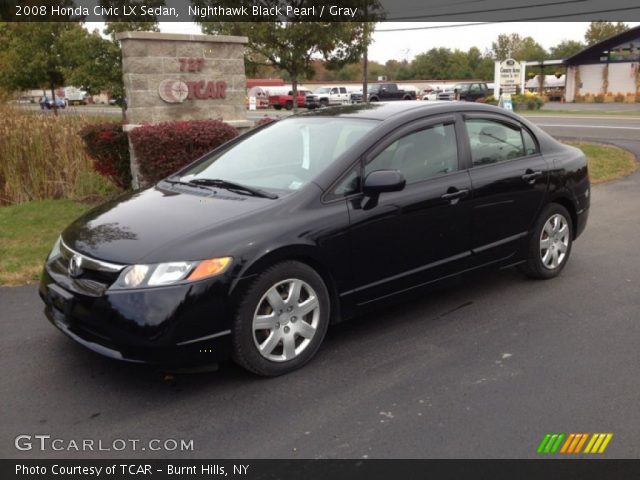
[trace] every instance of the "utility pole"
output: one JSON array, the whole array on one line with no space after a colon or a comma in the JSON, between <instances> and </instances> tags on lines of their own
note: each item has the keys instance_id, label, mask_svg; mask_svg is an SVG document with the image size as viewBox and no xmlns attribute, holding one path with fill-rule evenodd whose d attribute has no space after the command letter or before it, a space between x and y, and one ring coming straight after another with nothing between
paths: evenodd
<instances>
[{"instance_id":1,"label":"utility pole","mask_svg":"<svg viewBox=\"0 0 640 480\"><path fill-rule=\"evenodd\" d=\"M365 21L363 27L363 40L365 43L363 57L363 86L362 103L368 103L368 55L369 33L369 22L367 22L368 18L368 14L367 3L365 3L365 16L364 14Z\"/></svg>"}]
</instances>

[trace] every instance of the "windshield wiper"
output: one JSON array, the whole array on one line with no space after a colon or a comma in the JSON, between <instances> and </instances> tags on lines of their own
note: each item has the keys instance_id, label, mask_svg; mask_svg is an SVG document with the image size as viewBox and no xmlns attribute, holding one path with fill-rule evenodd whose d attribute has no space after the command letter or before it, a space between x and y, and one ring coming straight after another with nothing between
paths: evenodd
<instances>
[{"instance_id":1,"label":"windshield wiper","mask_svg":"<svg viewBox=\"0 0 640 480\"><path fill-rule=\"evenodd\" d=\"M253 196L272 199L280 198L278 196L260 189L239 184L221 179L196 178L186 182L189 184L223 188L232 191L236 191L248 193Z\"/></svg>"},{"instance_id":2,"label":"windshield wiper","mask_svg":"<svg viewBox=\"0 0 640 480\"><path fill-rule=\"evenodd\" d=\"M175 177L171 177L161 180L168 183L172 185L183 185L191 187L195 187L207 190L211 190L210 189L203 185L194 184L189 182L185 182L180 180Z\"/></svg>"}]
</instances>

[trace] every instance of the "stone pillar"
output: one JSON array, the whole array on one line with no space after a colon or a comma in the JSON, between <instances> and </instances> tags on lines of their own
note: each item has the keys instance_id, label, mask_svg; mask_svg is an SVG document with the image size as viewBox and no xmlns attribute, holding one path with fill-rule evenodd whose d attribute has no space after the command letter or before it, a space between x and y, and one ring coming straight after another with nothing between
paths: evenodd
<instances>
[{"instance_id":1,"label":"stone pillar","mask_svg":"<svg viewBox=\"0 0 640 480\"><path fill-rule=\"evenodd\" d=\"M180 120L220 119L241 130L247 129L253 124L247 120L244 102L246 91L246 80L244 66L244 50L248 41L246 37L202 35L170 34L151 32L121 32L116 37L121 43L123 62L123 76L127 105L125 130L129 131L143 124L152 124ZM144 184L130 144L133 185L137 187Z\"/></svg>"}]
</instances>

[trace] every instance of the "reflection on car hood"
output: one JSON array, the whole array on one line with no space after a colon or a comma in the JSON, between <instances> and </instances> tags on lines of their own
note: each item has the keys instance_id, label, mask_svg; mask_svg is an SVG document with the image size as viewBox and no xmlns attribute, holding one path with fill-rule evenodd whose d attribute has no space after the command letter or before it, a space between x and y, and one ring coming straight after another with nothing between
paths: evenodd
<instances>
[{"instance_id":1,"label":"reflection on car hood","mask_svg":"<svg viewBox=\"0 0 640 480\"><path fill-rule=\"evenodd\" d=\"M229 230L229 223L274 205L274 200L238 195L221 190L214 194L202 189L194 189L189 193L182 193L174 190L154 187L142 191L129 193L93 209L78 219L63 232L63 241L72 249L97 259L121 264L144 263L153 263L172 260L198 260L226 253L216 252L216 234L223 230Z\"/></svg>"}]
</instances>

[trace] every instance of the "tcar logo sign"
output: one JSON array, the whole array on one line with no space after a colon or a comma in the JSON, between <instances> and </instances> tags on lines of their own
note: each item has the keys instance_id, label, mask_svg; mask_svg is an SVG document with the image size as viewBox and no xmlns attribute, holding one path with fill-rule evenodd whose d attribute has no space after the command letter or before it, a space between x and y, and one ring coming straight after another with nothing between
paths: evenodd
<instances>
[{"instance_id":1,"label":"tcar logo sign","mask_svg":"<svg viewBox=\"0 0 640 480\"><path fill-rule=\"evenodd\" d=\"M208 80L186 81L181 79L169 78L160 82L158 89L158 93L161 99L167 103L173 104L182 103L186 100L203 99L219 99L226 98L226 81L220 81ZM192 72L196 73L201 71L204 64L204 59L200 58L179 58L180 72Z\"/></svg>"},{"instance_id":2,"label":"tcar logo sign","mask_svg":"<svg viewBox=\"0 0 640 480\"><path fill-rule=\"evenodd\" d=\"M187 84L181 81L172 79L164 79L159 85L158 92L161 99L168 103L181 103L188 98L189 89Z\"/></svg>"},{"instance_id":3,"label":"tcar logo sign","mask_svg":"<svg viewBox=\"0 0 640 480\"><path fill-rule=\"evenodd\" d=\"M195 81L183 81L175 79L165 79L159 84L158 91L160 98L164 101L171 104L182 103L186 100L211 99L221 99L226 98L226 82L222 81L207 81L203 80Z\"/></svg>"}]
</instances>

